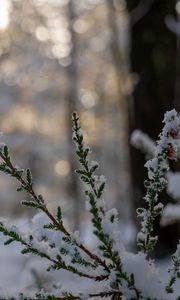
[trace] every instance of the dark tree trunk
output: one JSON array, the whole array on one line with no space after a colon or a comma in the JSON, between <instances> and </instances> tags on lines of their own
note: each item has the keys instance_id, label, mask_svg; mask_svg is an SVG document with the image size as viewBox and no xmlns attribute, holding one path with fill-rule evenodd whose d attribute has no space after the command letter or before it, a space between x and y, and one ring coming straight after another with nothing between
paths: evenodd
<instances>
[{"instance_id":1,"label":"dark tree trunk","mask_svg":"<svg viewBox=\"0 0 180 300\"><path fill-rule=\"evenodd\" d=\"M134 92L134 117L131 126L131 130L138 128L142 130L156 140L161 130L164 112L173 108L174 104L174 87L176 76L176 37L168 29L165 24L165 17L169 14L174 14L175 1L163 0L145 1L127 0L128 9L130 13L131 21L132 46L131 51L131 64L132 70L138 74L138 83ZM147 173L144 167L144 156L139 151L132 149L131 154L134 192L135 198L135 207L143 205L142 200L144 193L143 181L147 177ZM178 230L176 225L161 229L157 223L156 230L160 235L159 243L155 254L161 256L167 254L164 252L172 252L175 248L177 240L177 234ZM149 4L147 9L141 10L141 17L136 17L139 12L139 8L143 9L145 3ZM165 195L161 195L164 203L170 199ZM160 251L165 248L165 251Z\"/></svg>"}]
</instances>

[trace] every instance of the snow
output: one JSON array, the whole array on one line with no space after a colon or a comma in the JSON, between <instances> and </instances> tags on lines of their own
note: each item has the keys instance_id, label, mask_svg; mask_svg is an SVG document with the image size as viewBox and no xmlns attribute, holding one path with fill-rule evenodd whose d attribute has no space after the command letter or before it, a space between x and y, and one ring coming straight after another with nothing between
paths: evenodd
<instances>
[{"instance_id":1,"label":"snow","mask_svg":"<svg viewBox=\"0 0 180 300\"><path fill-rule=\"evenodd\" d=\"M106 179L104 175L100 175L99 178L100 185L101 184L106 183Z\"/></svg>"},{"instance_id":2,"label":"snow","mask_svg":"<svg viewBox=\"0 0 180 300\"><path fill-rule=\"evenodd\" d=\"M131 135L131 144L136 148L141 150L145 153L147 157L151 157L154 156L155 148L155 144L153 140L146 134L144 133L140 130L136 129L136 131L135 129Z\"/></svg>"},{"instance_id":3,"label":"snow","mask_svg":"<svg viewBox=\"0 0 180 300\"><path fill-rule=\"evenodd\" d=\"M179 172L173 173L174 172L169 172L167 176L168 182L168 186L167 190L170 195L174 197L172 198L179 199L180 199L180 174Z\"/></svg>"},{"instance_id":4,"label":"snow","mask_svg":"<svg viewBox=\"0 0 180 300\"><path fill-rule=\"evenodd\" d=\"M123 257L122 259L125 271L130 275L130 274L134 274L135 278L136 286L141 292L142 290L142 294L145 299L149 297L152 298L156 298L159 300L172 300L172 295L168 296L164 289L165 283L161 277L157 269L152 262L147 261L145 255L141 254L134 254L125 252Z\"/></svg>"},{"instance_id":5,"label":"snow","mask_svg":"<svg viewBox=\"0 0 180 300\"><path fill-rule=\"evenodd\" d=\"M1 154L3 150L5 145L4 143L0 143L0 152ZM0 135L1 137L1 132Z\"/></svg>"},{"instance_id":6,"label":"snow","mask_svg":"<svg viewBox=\"0 0 180 300\"><path fill-rule=\"evenodd\" d=\"M109 285L109 281L102 283L95 283L87 279L81 279L81 288L79 285L79 279L75 276L63 270L50 272L46 273L46 269L49 263L45 260L41 260L31 255L21 255L20 253L21 247L17 244L13 244L7 247L3 246L3 239L1 235L0 240L0 296L11 296L17 294L23 290L25 292L29 295L33 295L37 289L34 276L32 270L36 270L42 280L42 285L46 288L46 292L52 290L51 283L55 284L58 288L57 293L61 293L66 290L73 291L77 293L82 292L82 295L86 295L94 290L96 292L107 289ZM134 273L137 287L142 291L144 297L157 297L158 300L175 300L178 294L179 286L176 286L176 291L174 295L167 296L164 290L165 285L167 281L167 266L169 265L166 261L158 263L160 266L156 268L152 262L148 262L142 254L135 254L128 252L123 248L118 247L121 253L124 269L128 274ZM127 238L126 233L129 232L129 235L134 235L134 230L132 226L122 224L121 234L116 237L123 240ZM28 228L28 220L22 219L23 220L10 222L11 223L17 223L17 228ZM38 224L44 224L45 222L44 218L38 214L33 219L33 223ZM126 290L128 300L131 295L125 286L122 287ZM94 245L93 236L91 240L91 245ZM110 215L115 212L110 210L108 213ZM111 282L113 279L113 271L110 280ZM96 272L102 274L102 269ZM77 236L78 232L73 234ZM72 285L68 285L70 281ZM87 240L89 239L86 235Z\"/></svg>"},{"instance_id":7,"label":"snow","mask_svg":"<svg viewBox=\"0 0 180 300\"><path fill-rule=\"evenodd\" d=\"M164 209L162 215L161 220L161 224L162 226L166 226L167 225L175 222L180 220L180 204L167 204Z\"/></svg>"},{"instance_id":8,"label":"snow","mask_svg":"<svg viewBox=\"0 0 180 300\"><path fill-rule=\"evenodd\" d=\"M97 161L93 161L93 159L90 163L90 168L98 168L99 165Z\"/></svg>"}]
</instances>

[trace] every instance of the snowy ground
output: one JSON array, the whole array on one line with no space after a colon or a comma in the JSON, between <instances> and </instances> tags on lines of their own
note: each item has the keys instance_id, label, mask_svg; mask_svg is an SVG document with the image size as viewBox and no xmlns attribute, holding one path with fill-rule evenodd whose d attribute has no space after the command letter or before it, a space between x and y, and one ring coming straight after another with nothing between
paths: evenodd
<instances>
[{"instance_id":1,"label":"snowy ground","mask_svg":"<svg viewBox=\"0 0 180 300\"><path fill-rule=\"evenodd\" d=\"M19 293L23 291L28 294L32 294L42 288L47 291L51 290L52 283L58 285L68 286L70 277L66 272L58 271L46 272L46 268L48 267L47 261L34 256L28 255L22 255L20 252L22 248L21 248L19 244L12 244L8 246L4 246L4 242L6 239L0 234L0 296L12 296ZM125 225L121 223L122 229L122 237L125 244L129 245L132 240L135 233L135 230L133 225L130 223ZM87 229L83 231L83 238L88 246L89 247L95 247L96 242L92 234L92 230L87 224L83 224L83 227ZM26 219L20 219L18 220L14 220L10 223L16 224L18 227L29 228L29 221ZM88 284L87 279L85 284ZM76 290L76 287L73 288ZM72 281L74 282L74 278Z\"/></svg>"},{"instance_id":2,"label":"snowy ground","mask_svg":"<svg viewBox=\"0 0 180 300\"><path fill-rule=\"evenodd\" d=\"M63 286L65 289L69 287L69 282L71 282L71 288L75 291L80 292L77 289L76 281L72 280L68 273L64 271L59 271L45 272L48 265L46 261L33 256L25 255L20 254L21 247L17 244L12 244L5 247L3 243L5 239L0 234L0 296L2 297L13 296L18 293L23 292L28 295L31 295L38 291L42 288L47 292L51 290L52 284L59 286ZM134 236L135 232L132 224L128 224L124 227L121 223L122 231L121 229L123 241L127 244L129 244ZM167 279L167 269L169 265L170 259L165 259L167 260L162 260L157 263L159 268L160 273L163 279ZM86 241L89 246L94 244L94 240L91 233L90 228L86 227L87 231L83 233ZM23 219L15 222L24 226L28 226L27 220ZM81 287L87 288L89 283L86 279L84 283L81 278ZM177 292L177 297L180 293L180 288L178 283L176 284ZM172 300L175 300L174 295ZM72 287L72 282L74 286Z\"/></svg>"}]
</instances>

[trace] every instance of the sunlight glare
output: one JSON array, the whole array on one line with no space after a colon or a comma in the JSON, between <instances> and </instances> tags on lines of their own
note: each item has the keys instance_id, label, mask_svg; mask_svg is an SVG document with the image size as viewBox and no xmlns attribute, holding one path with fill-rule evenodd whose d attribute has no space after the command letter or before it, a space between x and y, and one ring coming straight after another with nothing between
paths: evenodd
<instances>
[{"instance_id":1,"label":"sunlight glare","mask_svg":"<svg viewBox=\"0 0 180 300\"><path fill-rule=\"evenodd\" d=\"M83 90L80 91L82 95L81 94L80 100L83 105L86 109L94 107L97 103L98 101L98 97L96 93L92 91L91 92L86 90L81 89Z\"/></svg>"},{"instance_id":2,"label":"sunlight glare","mask_svg":"<svg viewBox=\"0 0 180 300\"><path fill-rule=\"evenodd\" d=\"M10 4L9 0L1 0L0 3L0 30L4 30L8 27L9 23L9 18L10 8Z\"/></svg>"},{"instance_id":3,"label":"sunlight glare","mask_svg":"<svg viewBox=\"0 0 180 300\"><path fill-rule=\"evenodd\" d=\"M43 26L39 26L36 28L35 35L36 37L39 41L44 42L48 40L49 38L49 34L47 28Z\"/></svg>"},{"instance_id":4,"label":"sunlight glare","mask_svg":"<svg viewBox=\"0 0 180 300\"><path fill-rule=\"evenodd\" d=\"M79 19L74 22L73 27L74 31L80 34L81 34L85 33L88 29L88 26L87 21L86 23L83 19Z\"/></svg>"},{"instance_id":5,"label":"sunlight glare","mask_svg":"<svg viewBox=\"0 0 180 300\"><path fill-rule=\"evenodd\" d=\"M68 161L66 160L61 160L57 162L54 167L55 171L57 174L57 175L61 176L65 176L68 175L68 174L70 170L70 166Z\"/></svg>"}]
</instances>

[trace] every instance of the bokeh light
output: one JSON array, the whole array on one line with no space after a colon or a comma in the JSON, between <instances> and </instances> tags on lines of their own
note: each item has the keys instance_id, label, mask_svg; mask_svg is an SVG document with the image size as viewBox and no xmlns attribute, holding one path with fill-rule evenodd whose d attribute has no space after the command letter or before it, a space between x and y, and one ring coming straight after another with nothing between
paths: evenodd
<instances>
[{"instance_id":1,"label":"bokeh light","mask_svg":"<svg viewBox=\"0 0 180 300\"><path fill-rule=\"evenodd\" d=\"M9 24L10 19L9 21L10 7L10 1L8 0L1 0L0 3L0 30L5 30Z\"/></svg>"}]
</instances>

